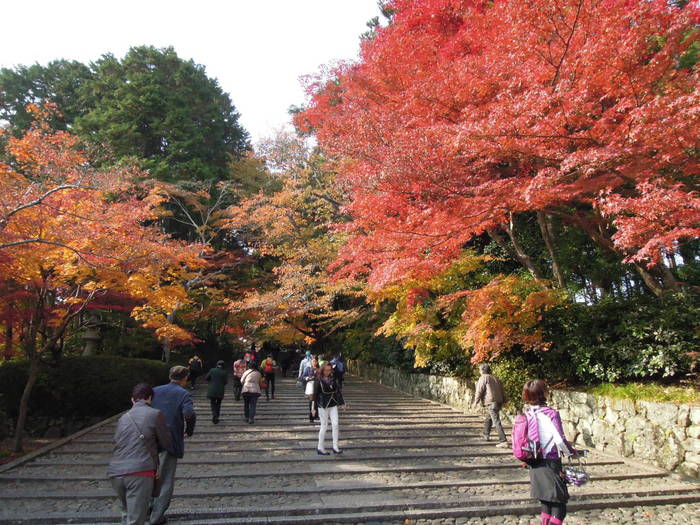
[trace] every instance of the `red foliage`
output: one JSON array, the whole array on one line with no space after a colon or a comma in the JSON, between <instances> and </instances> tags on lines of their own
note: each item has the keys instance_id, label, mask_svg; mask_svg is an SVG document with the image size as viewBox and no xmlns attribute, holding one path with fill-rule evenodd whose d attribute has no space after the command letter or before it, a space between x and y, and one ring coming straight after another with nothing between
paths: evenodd
<instances>
[{"instance_id":1,"label":"red foliage","mask_svg":"<svg viewBox=\"0 0 700 525\"><path fill-rule=\"evenodd\" d=\"M351 238L338 263L346 274L369 274L376 287L409 274L432 273L444 267L470 238L504 222L509 212L543 210L564 217L577 210L601 209L619 231L615 243L622 254L639 260L655 261L661 248L698 233L698 195L694 192L700 172L700 102L698 69L680 69L678 60L699 38L700 7L695 1L678 10L662 0L505 0L493 2L470 0L394 0L394 21L363 45L359 63L338 67L330 76L310 84L311 107L297 118L298 125L314 130L323 149L342 158L339 169L351 190Z\"/></svg>"}]
</instances>

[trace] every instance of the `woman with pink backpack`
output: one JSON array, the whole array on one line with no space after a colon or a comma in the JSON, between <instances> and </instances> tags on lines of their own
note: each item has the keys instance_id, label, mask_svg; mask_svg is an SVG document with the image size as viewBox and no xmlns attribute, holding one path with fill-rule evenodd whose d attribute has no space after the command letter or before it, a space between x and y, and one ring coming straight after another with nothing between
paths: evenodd
<instances>
[{"instance_id":1,"label":"woman with pink backpack","mask_svg":"<svg viewBox=\"0 0 700 525\"><path fill-rule=\"evenodd\" d=\"M565 438L559 412L547 406L548 389L545 381L538 379L527 382L523 389L522 398L525 404L524 413L518 416L513 426L512 443L514 456L528 465L531 485L531 497L540 500L542 506L541 525L561 525L567 513L566 507L569 497L562 467L561 456L576 456L577 452Z\"/></svg>"}]
</instances>

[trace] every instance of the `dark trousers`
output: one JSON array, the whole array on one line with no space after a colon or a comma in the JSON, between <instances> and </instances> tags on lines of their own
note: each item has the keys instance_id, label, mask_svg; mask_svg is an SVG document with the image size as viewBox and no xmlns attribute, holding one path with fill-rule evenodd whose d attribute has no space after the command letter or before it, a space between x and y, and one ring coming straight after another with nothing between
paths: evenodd
<instances>
[{"instance_id":1,"label":"dark trousers","mask_svg":"<svg viewBox=\"0 0 700 525\"><path fill-rule=\"evenodd\" d=\"M344 373L345 372L341 373L336 372L335 375L337 382L340 388L342 389L344 378Z\"/></svg>"},{"instance_id":2,"label":"dark trousers","mask_svg":"<svg viewBox=\"0 0 700 525\"><path fill-rule=\"evenodd\" d=\"M488 437L493 426L496 430L500 441L502 442L507 440L500 418L500 412L502 405L501 403L490 403L486 406L487 412L484 421L484 435Z\"/></svg>"},{"instance_id":3,"label":"dark trousers","mask_svg":"<svg viewBox=\"0 0 700 525\"><path fill-rule=\"evenodd\" d=\"M564 520L567 514L567 507L566 503L552 502L547 502L540 499L542 512L550 515L562 521Z\"/></svg>"},{"instance_id":4,"label":"dark trousers","mask_svg":"<svg viewBox=\"0 0 700 525\"><path fill-rule=\"evenodd\" d=\"M250 421L254 420L256 412L257 401L260 394L258 393L243 393L244 405L244 415L246 419Z\"/></svg>"},{"instance_id":5,"label":"dark trousers","mask_svg":"<svg viewBox=\"0 0 700 525\"><path fill-rule=\"evenodd\" d=\"M220 416L220 411L223 398L210 398L213 422L218 423Z\"/></svg>"},{"instance_id":6,"label":"dark trousers","mask_svg":"<svg viewBox=\"0 0 700 525\"><path fill-rule=\"evenodd\" d=\"M196 385L196 381L200 374L200 372L195 370L191 370L189 376L191 387L194 389Z\"/></svg>"},{"instance_id":7,"label":"dark trousers","mask_svg":"<svg viewBox=\"0 0 700 525\"><path fill-rule=\"evenodd\" d=\"M233 378L233 390L235 398L236 401L240 400L241 396L242 385L241 380L240 378L234 375Z\"/></svg>"},{"instance_id":8,"label":"dark trousers","mask_svg":"<svg viewBox=\"0 0 700 525\"><path fill-rule=\"evenodd\" d=\"M265 392L268 401L271 394L274 399L275 389L275 372L269 373L264 373L266 382L267 380L268 387Z\"/></svg>"}]
</instances>

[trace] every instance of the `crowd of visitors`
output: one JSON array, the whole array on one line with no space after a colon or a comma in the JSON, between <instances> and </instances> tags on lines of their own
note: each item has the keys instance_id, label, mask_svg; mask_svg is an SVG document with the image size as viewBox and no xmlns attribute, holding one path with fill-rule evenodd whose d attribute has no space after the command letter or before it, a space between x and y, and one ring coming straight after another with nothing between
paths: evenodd
<instances>
[{"instance_id":1,"label":"crowd of visitors","mask_svg":"<svg viewBox=\"0 0 700 525\"><path fill-rule=\"evenodd\" d=\"M193 436L196 416L188 386L194 389L196 377L204 370L201 360L196 354L189 362L189 367L175 366L170 369L170 383L155 388L143 383L135 386L131 394L132 408L119 418L114 438L113 453L107 471L122 511L122 525L160 525L166 522L165 514L172 498L177 460L184 456L184 435ZM526 407L513 425L512 452L529 471L532 497L540 501L542 509L540 517L540 525L561 525L566 515L569 496L561 458L580 454L565 438L559 413L547 406L548 388L544 381L539 379L526 382L521 395ZM326 448L326 437L330 421L333 454L343 454L339 441L339 409L347 406L342 394L343 380L346 368L342 353L330 360L323 360L307 352L299 364L297 384L302 387L309 404L309 422L320 421L317 448L318 455L331 455ZM258 399L265 390L267 399L274 399L275 375L279 368L271 353L262 360L254 348L233 363L233 388L235 399L243 398L244 417L248 424L254 424ZM489 365L481 365L481 375L476 385L473 406L482 405L485 409L483 437L487 442L494 428L498 436L498 447L509 447L500 417L500 412L507 399L502 382L492 374ZM208 383L207 396L210 401L213 423L218 424L221 417L221 406L229 376L222 360L204 376Z\"/></svg>"}]
</instances>

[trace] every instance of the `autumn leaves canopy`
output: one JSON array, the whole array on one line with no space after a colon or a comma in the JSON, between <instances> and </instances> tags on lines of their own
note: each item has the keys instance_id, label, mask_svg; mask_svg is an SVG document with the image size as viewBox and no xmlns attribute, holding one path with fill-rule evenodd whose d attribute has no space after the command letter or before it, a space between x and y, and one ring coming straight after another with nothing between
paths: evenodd
<instances>
[{"instance_id":1,"label":"autumn leaves canopy","mask_svg":"<svg viewBox=\"0 0 700 525\"><path fill-rule=\"evenodd\" d=\"M330 78L310 82L311 108L296 119L299 125L315 132L323 149L337 156L340 173L351 188L352 238L340 255L344 274L367 275L376 288L410 275L430 274L445 268L474 236L508 231L513 213L540 212L582 229L599 245L635 264L655 294L679 285L659 263L664 253L674 253L677 242L699 235L700 201L698 194L700 107L698 68L689 67L699 50L698 5L694 1L679 9L668 1L576 0L485 1L463 0L395 0L393 22L363 45L360 63L339 67Z\"/></svg>"}]
</instances>

